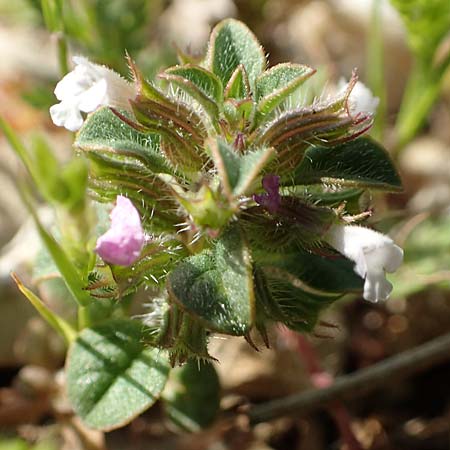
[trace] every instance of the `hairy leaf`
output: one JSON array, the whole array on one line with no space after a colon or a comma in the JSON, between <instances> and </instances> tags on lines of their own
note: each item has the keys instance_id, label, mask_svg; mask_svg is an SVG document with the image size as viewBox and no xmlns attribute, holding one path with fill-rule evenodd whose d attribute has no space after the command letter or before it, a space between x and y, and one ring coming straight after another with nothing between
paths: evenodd
<instances>
[{"instance_id":1,"label":"hairy leaf","mask_svg":"<svg viewBox=\"0 0 450 450\"><path fill-rule=\"evenodd\" d=\"M138 161L148 170L154 173L172 173L159 149L159 136L151 133L142 133L137 131L121 120L108 108L104 107L89 115L83 126L77 135L74 144L75 147L87 152L99 152L106 155L113 160L117 158L120 161L130 158L131 162Z\"/></svg>"},{"instance_id":2,"label":"hairy leaf","mask_svg":"<svg viewBox=\"0 0 450 450\"><path fill-rule=\"evenodd\" d=\"M329 183L359 187L367 187L389 191L402 191L401 181L393 163L385 149L379 144L366 136L334 147L310 147L306 152L303 160L295 172L294 183L300 184Z\"/></svg>"},{"instance_id":3,"label":"hairy leaf","mask_svg":"<svg viewBox=\"0 0 450 450\"><path fill-rule=\"evenodd\" d=\"M66 368L68 397L75 411L88 426L105 431L115 429L128 423L157 400L165 385L169 371L167 354L162 350L154 348L146 348L143 342L144 336L142 324L136 321L121 319L107 322L92 328L87 328L82 331L74 342L69 352Z\"/></svg>"},{"instance_id":4,"label":"hairy leaf","mask_svg":"<svg viewBox=\"0 0 450 450\"><path fill-rule=\"evenodd\" d=\"M242 155L237 152L233 147L219 139L217 143L213 143L211 151L214 162L217 168L225 191L228 197L236 197L245 193L260 174L265 165L269 162L274 153L273 148L269 147L264 148L247 152Z\"/></svg>"},{"instance_id":5,"label":"hairy leaf","mask_svg":"<svg viewBox=\"0 0 450 450\"><path fill-rule=\"evenodd\" d=\"M221 82L216 75L201 67L192 65L178 66L167 69L164 73L160 74L160 77L174 84L194 98L199 103L212 118L216 119L219 113L219 108L223 101L223 87Z\"/></svg>"},{"instance_id":6,"label":"hairy leaf","mask_svg":"<svg viewBox=\"0 0 450 450\"><path fill-rule=\"evenodd\" d=\"M170 298L178 303L187 311L202 320L208 328L218 332L233 335L244 335L248 333L254 321L254 299L252 273L250 255L240 230L235 226L229 228L217 241L213 249L204 251L181 262L168 277L168 289Z\"/></svg>"},{"instance_id":7,"label":"hairy leaf","mask_svg":"<svg viewBox=\"0 0 450 450\"><path fill-rule=\"evenodd\" d=\"M220 78L225 87L236 69L241 63L244 66L248 76L250 85L253 91L256 78L262 73L266 65L266 61L263 49L254 35L243 23L234 19L228 19L219 23L213 30L211 35L206 58L206 66Z\"/></svg>"},{"instance_id":8,"label":"hairy leaf","mask_svg":"<svg viewBox=\"0 0 450 450\"><path fill-rule=\"evenodd\" d=\"M256 100L258 103L258 112L263 116L268 114L301 85L304 81L315 73L315 70L307 66L297 64L286 63L279 64L271 68L258 77L256 81Z\"/></svg>"}]
</instances>

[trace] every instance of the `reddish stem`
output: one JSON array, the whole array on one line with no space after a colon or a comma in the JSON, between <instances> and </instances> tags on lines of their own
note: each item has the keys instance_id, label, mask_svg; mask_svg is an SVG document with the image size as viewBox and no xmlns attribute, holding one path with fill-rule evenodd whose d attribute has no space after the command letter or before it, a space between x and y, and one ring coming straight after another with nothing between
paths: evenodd
<instances>
[{"instance_id":1,"label":"reddish stem","mask_svg":"<svg viewBox=\"0 0 450 450\"><path fill-rule=\"evenodd\" d=\"M295 348L305 365L313 386L319 389L326 388L334 382L333 376L328 372L322 368L319 358L314 348L306 338L302 335L294 332L284 327L280 328L280 335L283 339L291 348ZM355 436L351 427L351 417L347 409L343 403L338 400L328 404L327 410L335 422L340 434L342 440L345 444L348 450L363 450L363 448Z\"/></svg>"}]
</instances>

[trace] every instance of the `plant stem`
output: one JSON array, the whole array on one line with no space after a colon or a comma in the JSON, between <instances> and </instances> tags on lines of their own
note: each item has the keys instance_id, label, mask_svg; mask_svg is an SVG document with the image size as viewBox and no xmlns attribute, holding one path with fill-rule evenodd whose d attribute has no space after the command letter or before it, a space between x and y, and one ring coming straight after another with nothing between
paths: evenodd
<instances>
[{"instance_id":1,"label":"plant stem","mask_svg":"<svg viewBox=\"0 0 450 450\"><path fill-rule=\"evenodd\" d=\"M282 328L280 331L281 336L289 343L294 345L306 367L313 385L317 388L322 389L333 384L333 376L322 368L320 361L315 349L304 335L293 332L286 328ZM332 401L327 406L327 410L334 420L339 431L342 440L345 444L348 450L362 450L361 445L354 434L351 425L351 417L346 407L339 401Z\"/></svg>"},{"instance_id":2,"label":"plant stem","mask_svg":"<svg viewBox=\"0 0 450 450\"><path fill-rule=\"evenodd\" d=\"M57 40L58 58L59 66L62 77L69 72L68 55L68 51L67 41L63 33L59 32L57 35Z\"/></svg>"},{"instance_id":3,"label":"plant stem","mask_svg":"<svg viewBox=\"0 0 450 450\"><path fill-rule=\"evenodd\" d=\"M352 374L344 375L336 379L333 384L326 388L311 390L251 407L248 412L249 419L253 423L258 423L273 419L287 414L302 413L322 407L332 401L347 399L360 396L386 383L386 379L390 382L394 379L404 378L414 373L425 370L435 365L450 360L450 332L422 345L399 354Z\"/></svg>"}]
</instances>

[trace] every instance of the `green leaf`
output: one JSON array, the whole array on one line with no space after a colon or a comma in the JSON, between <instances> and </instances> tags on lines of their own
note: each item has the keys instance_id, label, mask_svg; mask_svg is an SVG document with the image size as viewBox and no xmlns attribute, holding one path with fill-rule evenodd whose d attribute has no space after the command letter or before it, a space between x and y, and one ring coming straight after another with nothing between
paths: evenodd
<instances>
[{"instance_id":1,"label":"green leaf","mask_svg":"<svg viewBox=\"0 0 450 450\"><path fill-rule=\"evenodd\" d=\"M401 181L394 165L385 149L379 144L367 137L363 137L334 147L310 147L306 152L302 162L295 172L294 181L297 184L329 183L346 186L365 187L389 191L402 191Z\"/></svg>"},{"instance_id":2,"label":"green leaf","mask_svg":"<svg viewBox=\"0 0 450 450\"><path fill-rule=\"evenodd\" d=\"M340 255L331 254L323 256L297 249L294 251L289 251L281 253L271 253L265 254L262 252L254 256L259 266L269 268L271 267L286 271L301 282L306 290L310 288L313 291L321 291L322 293L339 294L350 292L360 292L363 288L364 280L354 272L354 263Z\"/></svg>"},{"instance_id":3,"label":"green leaf","mask_svg":"<svg viewBox=\"0 0 450 450\"><path fill-rule=\"evenodd\" d=\"M275 108L293 92L302 85L304 81L314 74L315 70L307 66L303 65L287 63L283 63L275 66L266 71L256 79L256 100L258 103L258 112L264 116L271 112Z\"/></svg>"},{"instance_id":4,"label":"green leaf","mask_svg":"<svg viewBox=\"0 0 450 450\"><path fill-rule=\"evenodd\" d=\"M49 31L53 33L62 30L63 23L62 18L62 5L61 0L41 0L41 7L44 20L45 24Z\"/></svg>"},{"instance_id":5,"label":"green leaf","mask_svg":"<svg viewBox=\"0 0 450 450\"><path fill-rule=\"evenodd\" d=\"M233 73L230 78L226 86L224 94L227 99L231 98L239 100L250 98L251 95L248 77L244 65L240 64Z\"/></svg>"},{"instance_id":6,"label":"green leaf","mask_svg":"<svg viewBox=\"0 0 450 450\"><path fill-rule=\"evenodd\" d=\"M154 173L167 173L172 174L173 172L168 166L159 148L160 137L156 134L139 132L121 120L108 108L104 107L89 115L83 126L78 133L74 142L74 146L87 152L99 152L107 154L113 159L117 158L120 160L126 158L139 161L145 168Z\"/></svg>"},{"instance_id":7,"label":"green leaf","mask_svg":"<svg viewBox=\"0 0 450 450\"><path fill-rule=\"evenodd\" d=\"M314 145L327 145L331 147L334 143L348 140L364 131L369 125L370 117L368 116L356 121L345 111L345 96L343 95L331 102L305 107L287 110L277 115L268 123L263 126L257 127L248 140L249 144L275 146L277 153L277 161L270 170L280 175L287 174L292 178L292 172L301 162L307 149Z\"/></svg>"},{"instance_id":8,"label":"green leaf","mask_svg":"<svg viewBox=\"0 0 450 450\"><path fill-rule=\"evenodd\" d=\"M16 274L12 273L11 275L17 286L22 293L30 302L37 311L46 322L58 333L66 340L66 343L70 343L75 339L76 331L63 319L51 311L41 299L30 290L26 288Z\"/></svg>"},{"instance_id":9,"label":"green leaf","mask_svg":"<svg viewBox=\"0 0 450 450\"><path fill-rule=\"evenodd\" d=\"M88 293L84 290L85 284L77 269L64 250L48 231L42 225L31 203L25 194L23 198L29 211L33 218L37 228L38 233L47 251L51 256L67 287L73 298L78 304L80 306L87 306L92 300Z\"/></svg>"},{"instance_id":10,"label":"green leaf","mask_svg":"<svg viewBox=\"0 0 450 450\"><path fill-rule=\"evenodd\" d=\"M206 326L212 330L226 334L235 335L244 335L248 333L254 321L254 300L252 271L249 251L246 245L241 231L235 226L227 229L217 241L214 248L188 258L178 265L168 278L168 289L170 297L188 312L192 314L204 322Z\"/></svg>"},{"instance_id":11,"label":"green leaf","mask_svg":"<svg viewBox=\"0 0 450 450\"><path fill-rule=\"evenodd\" d=\"M240 100L229 98L224 103L223 107L225 116L231 127L239 131L243 131L247 126L249 120L251 120L251 117L254 110L254 103L252 99L248 98Z\"/></svg>"},{"instance_id":12,"label":"green leaf","mask_svg":"<svg viewBox=\"0 0 450 450\"><path fill-rule=\"evenodd\" d=\"M229 145L220 139L210 147L213 159L219 173L226 194L229 198L241 196L249 189L260 174L265 165L269 162L274 153L274 149L270 147L263 148L256 150L250 151L241 155Z\"/></svg>"},{"instance_id":13,"label":"green leaf","mask_svg":"<svg viewBox=\"0 0 450 450\"><path fill-rule=\"evenodd\" d=\"M320 312L347 292L361 292L365 281L355 273L353 268L354 263L342 257L331 254L327 257L309 253L301 250L292 250L284 253L254 253L255 264L257 268L255 272L255 288L257 305L264 310L265 316L269 319L280 322L297 331L311 331L315 328Z\"/></svg>"},{"instance_id":14,"label":"green leaf","mask_svg":"<svg viewBox=\"0 0 450 450\"><path fill-rule=\"evenodd\" d=\"M143 324L137 321L121 319L107 322L92 328L85 328L74 342L69 352L66 368L68 397L75 411L89 427L106 431L120 427L128 423L138 415L155 403L159 397L167 381L169 369L167 354L160 349L146 347L144 343L145 333Z\"/></svg>"},{"instance_id":15,"label":"green leaf","mask_svg":"<svg viewBox=\"0 0 450 450\"><path fill-rule=\"evenodd\" d=\"M262 73L266 66L266 60L263 49L254 34L241 22L234 19L226 19L219 23L212 31L208 48L206 59L206 66L220 78L225 87L236 69L241 63L244 66L248 76L250 85L253 91L256 78Z\"/></svg>"},{"instance_id":16,"label":"green leaf","mask_svg":"<svg viewBox=\"0 0 450 450\"><path fill-rule=\"evenodd\" d=\"M290 279L290 273L283 271L264 270L264 274L266 279L267 294L263 296L258 295L258 301L261 305L261 299L266 302L263 306L266 311L266 315L272 320L281 322L293 330L301 332L309 332L313 331L317 323L321 311L337 300L340 296L332 295L323 295L309 291L301 285Z\"/></svg>"},{"instance_id":17,"label":"green leaf","mask_svg":"<svg viewBox=\"0 0 450 450\"><path fill-rule=\"evenodd\" d=\"M198 101L212 117L217 117L219 108L223 101L223 87L221 82L217 76L211 72L199 66L191 65L178 66L167 69L164 73L159 76L175 84L184 90Z\"/></svg>"},{"instance_id":18,"label":"green leaf","mask_svg":"<svg viewBox=\"0 0 450 450\"><path fill-rule=\"evenodd\" d=\"M146 130L150 133L156 133L161 136L160 147L161 151L174 169L183 170L190 173L199 171L207 161L207 159L202 150L202 145L206 136L206 129L199 115L191 108L182 103L173 101L161 102L146 98L142 96L138 96L134 101L130 101L135 116L139 124L135 125Z\"/></svg>"},{"instance_id":19,"label":"green leaf","mask_svg":"<svg viewBox=\"0 0 450 450\"><path fill-rule=\"evenodd\" d=\"M328 206L338 206L345 202L346 204L346 210L348 210L348 203L354 203L357 207L358 201L364 192L364 189L350 188L345 188L345 189L333 191L313 190L308 190L302 194L306 193L308 197L314 204Z\"/></svg>"},{"instance_id":20,"label":"green leaf","mask_svg":"<svg viewBox=\"0 0 450 450\"><path fill-rule=\"evenodd\" d=\"M199 361L190 359L184 366L172 370L170 374L169 380L163 392L162 397L166 413L175 424L188 431L192 432L196 432L211 425L216 417L219 409L220 393L220 385L217 373L213 365L206 361Z\"/></svg>"},{"instance_id":21,"label":"green leaf","mask_svg":"<svg viewBox=\"0 0 450 450\"><path fill-rule=\"evenodd\" d=\"M61 178L61 188L64 186L67 190L67 194L62 202L68 209L76 209L82 207L84 204L86 196L86 191L88 179L88 167L84 158L74 158L64 167L63 167L60 174Z\"/></svg>"},{"instance_id":22,"label":"green leaf","mask_svg":"<svg viewBox=\"0 0 450 450\"><path fill-rule=\"evenodd\" d=\"M406 26L410 45L417 57L425 61L430 61L435 54L436 49L441 41L448 35L448 31L450 27L450 3L446 0L391 0L392 5L399 11Z\"/></svg>"}]
</instances>

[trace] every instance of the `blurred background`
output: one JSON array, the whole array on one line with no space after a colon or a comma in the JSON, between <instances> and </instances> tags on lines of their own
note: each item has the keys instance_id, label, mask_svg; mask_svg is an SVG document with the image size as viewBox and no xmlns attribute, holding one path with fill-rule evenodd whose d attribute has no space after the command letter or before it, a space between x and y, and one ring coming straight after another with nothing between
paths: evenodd
<instances>
[{"instance_id":1,"label":"blurred background","mask_svg":"<svg viewBox=\"0 0 450 450\"><path fill-rule=\"evenodd\" d=\"M405 263L392 279L394 294L385 304L374 305L357 298L348 298L324 313L323 320L337 326L308 340L327 372L334 376L356 371L450 331L450 70L450 3L446 0L393 0L395 8L386 0L69 0L64 3L64 23L54 23L45 7L59 2L32 0L0 0L0 114L31 149L46 143L60 162L72 158L72 134L51 124L47 108L56 102L52 90L66 68L69 55L83 54L128 76L125 54L126 50L149 78L163 68L176 63L177 48L196 54L203 53L211 27L224 17L238 17L252 29L268 53L271 65L290 60L320 69L316 77L333 85L342 77L348 79L356 66L360 79L380 97L380 108L371 134L384 144L397 164L405 187L404 193L366 198L376 212L370 224L389 234L405 249ZM210 429L194 434L185 434L167 423L157 406L124 428L104 435L87 429L73 416L59 387L60 370L64 362L64 345L19 293L11 281L10 271L16 271L56 309L64 307L58 296L58 281L32 266L39 251L39 241L17 189L18 180L26 178L25 170L0 132L0 450L168 449L253 450L320 450L352 448L337 421L326 408L313 413L286 417L249 427L245 420L218 420ZM346 419L361 449L444 450L450 448L450 362L400 381L387 379L381 390L345 403ZM294 347L274 339L274 349L255 352L242 338L215 339L210 353L221 362L217 366L222 382L222 408L226 410L250 402L259 402L309 389L313 385L306 366ZM40 211L44 221L47 210Z\"/></svg>"}]
</instances>

